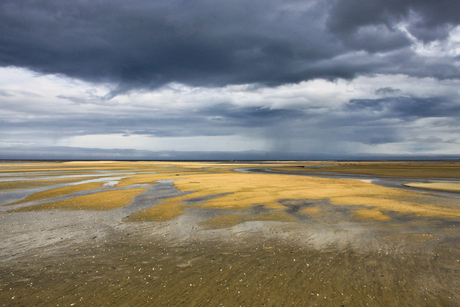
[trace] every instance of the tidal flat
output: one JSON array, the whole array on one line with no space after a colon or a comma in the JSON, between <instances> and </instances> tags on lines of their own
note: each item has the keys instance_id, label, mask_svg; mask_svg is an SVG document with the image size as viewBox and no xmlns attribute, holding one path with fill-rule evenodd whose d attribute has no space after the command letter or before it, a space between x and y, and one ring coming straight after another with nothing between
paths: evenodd
<instances>
[{"instance_id":1,"label":"tidal flat","mask_svg":"<svg viewBox=\"0 0 460 307\"><path fill-rule=\"evenodd\" d=\"M3 160L0 166L0 306L349 306L460 306L460 161L350 162L321 161L255 162L122 162L112 161L34 162L12 163Z\"/></svg>"}]
</instances>

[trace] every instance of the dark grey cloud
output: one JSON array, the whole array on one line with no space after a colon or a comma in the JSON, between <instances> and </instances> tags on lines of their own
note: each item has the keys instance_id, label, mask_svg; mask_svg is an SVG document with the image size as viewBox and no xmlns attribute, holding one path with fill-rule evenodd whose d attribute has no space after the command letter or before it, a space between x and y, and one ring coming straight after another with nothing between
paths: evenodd
<instances>
[{"instance_id":1,"label":"dark grey cloud","mask_svg":"<svg viewBox=\"0 0 460 307\"><path fill-rule=\"evenodd\" d=\"M147 112L142 110L130 111L121 109L113 114L105 114L100 112L88 113L75 113L64 110L57 110L51 114L46 112L40 116L34 110L29 113L21 112L21 116L15 116L8 118L4 116L0 120L0 129L3 134L10 134L35 136L39 138L44 136L53 137L66 137L105 134L141 135L157 137L223 136L237 134L256 134L267 129L274 129L284 123L299 120L306 120L309 116L296 110L280 109L273 110L263 107L248 107L232 105L228 103L194 109L186 112L182 110L167 110L152 112Z\"/></svg>"},{"instance_id":2,"label":"dark grey cloud","mask_svg":"<svg viewBox=\"0 0 460 307\"><path fill-rule=\"evenodd\" d=\"M402 73L415 76L432 76L442 78L458 78L460 73L451 60L439 59L425 63L414 53L406 48L413 43L403 33L394 28L399 21L407 21L411 34L425 41L445 38L449 29L460 22L460 11L458 1L386 0L288 1L264 0L211 1L207 0L159 0L155 1L137 0L128 2L120 0L69 1L51 0L3 0L0 4L0 65L24 67L43 73L57 73L94 82L107 82L117 85L111 95L134 88L154 88L170 82L176 82L194 85L217 86L229 84L255 83L274 85L318 78L352 78L361 74L384 73ZM346 55L363 50L368 53L354 57Z\"/></svg>"},{"instance_id":3,"label":"dark grey cloud","mask_svg":"<svg viewBox=\"0 0 460 307\"><path fill-rule=\"evenodd\" d=\"M236 106L228 103L226 104L218 104L195 111L194 114L210 118L219 126L238 127L269 127L276 126L278 122L292 121L298 119L303 119L309 116L296 110L282 109L270 109L266 107L246 107Z\"/></svg>"},{"instance_id":4,"label":"dark grey cloud","mask_svg":"<svg viewBox=\"0 0 460 307\"><path fill-rule=\"evenodd\" d=\"M441 117L458 118L460 115L460 103L457 103L448 98L442 97L419 98L415 97L393 97L395 98L372 99L353 99L345 107L346 110L357 112L373 112L375 116L384 117L392 117L402 119Z\"/></svg>"},{"instance_id":5,"label":"dark grey cloud","mask_svg":"<svg viewBox=\"0 0 460 307\"><path fill-rule=\"evenodd\" d=\"M194 84L220 85L230 83L262 82L273 83L299 81L301 77L292 72L296 59L321 59L337 53L334 45L324 40L310 27L318 18L315 10L302 13L283 11L283 6L275 1L260 2L252 1L239 1L229 4L224 1L135 1L128 4L124 1L65 2L59 1L19 1L2 1L1 46L0 63L30 68L45 73L60 73L89 80L121 82L121 87L159 85L173 81ZM308 36L306 43L299 40Z\"/></svg>"},{"instance_id":6,"label":"dark grey cloud","mask_svg":"<svg viewBox=\"0 0 460 307\"><path fill-rule=\"evenodd\" d=\"M441 0L437 1L425 0L406 0L402 1L398 0L335 0L331 6L330 15L328 21L328 26L333 32L352 37L363 28L384 27L386 31L394 32L394 25L401 21L407 21L410 25L408 30L416 37L425 41L431 41L446 38L451 26L460 24L460 3L455 0Z\"/></svg>"},{"instance_id":7,"label":"dark grey cloud","mask_svg":"<svg viewBox=\"0 0 460 307\"><path fill-rule=\"evenodd\" d=\"M8 91L0 90L0 96L5 97L12 97L13 95L7 92Z\"/></svg>"},{"instance_id":8,"label":"dark grey cloud","mask_svg":"<svg viewBox=\"0 0 460 307\"><path fill-rule=\"evenodd\" d=\"M380 88L375 91L376 94L379 95L393 95L398 93L402 91L401 90L392 88L390 87L383 87L385 88Z\"/></svg>"}]
</instances>

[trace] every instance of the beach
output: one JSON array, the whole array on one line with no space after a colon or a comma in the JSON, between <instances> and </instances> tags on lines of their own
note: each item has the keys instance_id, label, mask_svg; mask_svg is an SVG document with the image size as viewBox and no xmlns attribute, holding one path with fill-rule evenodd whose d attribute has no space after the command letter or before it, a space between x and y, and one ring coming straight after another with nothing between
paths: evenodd
<instances>
[{"instance_id":1,"label":"beach","mask_svg":"<svg viewBox=\"0 0 460 307\"><path fill-rule=\"evenodd\" d=\"M458 162L333 162L329 161L235 162L107 162L33 162L13 163L5 160L0 166L1 243L0 254L1 280L0 301L3 306L147 306L204 306L390 306L460 306L460 199L456 186L460 179Z\"/></svg>"}]
</instances>

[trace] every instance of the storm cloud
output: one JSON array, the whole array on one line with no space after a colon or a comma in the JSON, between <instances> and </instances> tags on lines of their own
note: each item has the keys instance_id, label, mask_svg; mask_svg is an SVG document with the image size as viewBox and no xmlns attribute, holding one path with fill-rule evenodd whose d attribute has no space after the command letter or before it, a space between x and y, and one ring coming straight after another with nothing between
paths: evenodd
<instances>
[{"instance_id":1,"label":"storm cloud","mask_svg":"<svg viewBox=\"0 0 460 307\"><path fill-rule=\"evenodd\" d=\"M199 152L225 152L225 155L207 154L202 156L231 157L231 153L244 152L247 157L267 157L266 152L277 158L345 157L393 154L412 155L442 155L458 153L460 138L460 2L452 0L429 1L425 0L333 0L329 1L267 0L223 1L195 0L149 1L93 0L62 1L52 0L2 0L0 7L0 157L31 156L20 152L35 151L40 158L55 150L69 157L77 157L78 147L88 156L115 157L119 156L156 157L155 152L164 152L166 156L187 157L178 151L193 153L193 157L199 157Z\"/></svg>"},{"instance_id":2,"label":"storm cloud","mask_svg":"<svg viewBox=\"0 0 460 307\"><path fill-rule=\"evenodd\" d=\"M0 19L0 65L24 67L43 73L57 73L94 82L110 82L117 86L117 91L125 91L134 88L153 88L172 82L176 82L196 86L221 86L229 84L261 83L267 85L276 85L320 78L353 78L360 74L387 73L402 73L418 77L456 78L460 76L454 60L444 58L430 61L429 65L417 65L422 56L410 49L416 38L426 42L447 39L450 30L460 22L460 7L458 1L445 0L437 2L416 0L408 1L365 0L339 1L257 1L253 0L221 1L193 0L157 1L137 0L128 2L119 0L73 1L45 0L41 1L19 0L6 0L1 2Z\"/></svg>"}]
</instances>

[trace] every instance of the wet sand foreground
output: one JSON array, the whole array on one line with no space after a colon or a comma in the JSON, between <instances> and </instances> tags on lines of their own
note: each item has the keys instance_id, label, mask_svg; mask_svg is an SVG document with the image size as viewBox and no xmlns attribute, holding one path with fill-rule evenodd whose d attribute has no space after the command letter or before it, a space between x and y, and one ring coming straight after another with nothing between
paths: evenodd
<instances>
[{"instance_id":1,"label":"wet sand foreground","mask_svg":"<svg viewBox=\"0 0 460 307\"><path fill-rule=\"evenodd\" d=\"M456 162L341 163L326 162L238 163L141 162L91 162L1 163L0 169L0 306L353 306L460 306L460 193L455 190L460 178L460 164ZM258 173L259 168L269 173Z\"/></svg>"}]
</instances>

